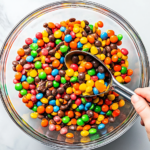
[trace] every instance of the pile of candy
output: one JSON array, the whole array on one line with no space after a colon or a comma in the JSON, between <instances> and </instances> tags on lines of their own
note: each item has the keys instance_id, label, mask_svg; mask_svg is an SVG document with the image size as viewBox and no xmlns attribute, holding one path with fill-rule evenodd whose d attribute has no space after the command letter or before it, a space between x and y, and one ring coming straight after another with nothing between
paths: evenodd
<instances>
[{"instance_id":1,"label":"pile of candy","mask_svg":"<svg viewBox=\"0 0 150 150\"><path fill-rule=\"evenodd\" d=\"M19 91L19 96L29 109L32 109L31 118L35 119L38 118L42 119L41 124L42 127L47 127L49 124L49 131L60 131L60 134L66 134L66 137L72 138L75 136L68 130L77 131L81 131L81 135L85 136L96 133L97 129L101 130L110 122L114 122L116 117L120 114L120 110L117 108L125 106L125 101L119 98L118 94L112 91L104 95L104 94L90 98L85 98L78 96L82 93L84 95L96 94L107 87L107 74L104 69L97 61L87 57L85 59L82 55L72 57L73 64L67 69L64 63L65 56L68 51L79 50L89 52L99 58L110 70L118 82L122 83L126 83L130 82L133 71L128 68L128 62L127 60L128 50L124 48L120 49L116 46L121 45L123 36L120 34L116 36L114 30L108 30L105 32L101 32L100 28L104 27L102 21L95 22L95 25L91 25L87 20L79 21L72 17L71 19L57 23L44 23L43 27L46 29L41 32L37 32L34 39L28 38L25 41L26 45L25 45L17 51L18 54L15 61L12 62L14 71L16 72L14 82L16 91Z\"/></svg>"}]
</instances>

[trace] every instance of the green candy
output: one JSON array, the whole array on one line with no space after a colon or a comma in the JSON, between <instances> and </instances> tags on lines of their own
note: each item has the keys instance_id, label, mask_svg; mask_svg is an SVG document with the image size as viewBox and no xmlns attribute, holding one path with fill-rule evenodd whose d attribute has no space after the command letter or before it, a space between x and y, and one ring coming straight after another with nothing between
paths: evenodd
<instances>
[{"instance_id":1,"label":"green candy","mask_svg":"<svg viewBox=\"0 0 150 150\"><path fill-rule=\"evenodd\" d=\"M15 83L15 89L18 91L22 90L22 84L21 83L17 83L16 85Z\"/></svg>"},{"instance_id":2,"label":"green candy","mask_svg":"<svg viewBox=\"0 0 150 150\"><path fill-rule=\"evenodd\" d=\"M123 35L122 34L118 34L117 37L118 37L118 41L121 41L123 37Z\"/></svg>"},{"instance_id":3,"label":"green candy","mask_svg":"<svg viewBox=\"0 0 150 150\"><path fill-rule=\"evenodd\" d=\"M89 26L91 31L92 30L93 32L93 25L90 24Z\"/></svg>"},{"instance_id":4,"label":"green candy","mask_svg":"<svg viewBox=\"0 0 150 150\"><path fill-rule=\"evenodd\" d=\"M67 82L65 78L66 77L61 77L61 83L64 84Z\"/></svg>"},{"instance_id":5,"label":"green candy","mask_svg":"<svg viewBox=\"0 0 150 150\"><path fill-rule=\"evenodd\" d=\"M99 137L100 137L98 133L96 134L91 136L90 139L92 141L99 139Z\"/></svg>"},{"instance_id":6,"label":"green candy","mask_svg":"<svg viewBox=\"0 0 150 150\"><path fill-rule=\"evenodd\" d=\"M85 100L86 99L82 97L81 100L83 104L86 104L88 102Z\"/></svg>"},{"instance_id":7,"label":"green candy","mask_svg":"<svg viewBox=\"0 0 150 150\"><path fill-rule=\"evenodd\" d=\"M33 50L32 52L31 50L31 56L35 57L34 58L39 54L37 52Z\"/></svg>"},{"instance_id":8,"label":"green candy","mask_svg":"<svg viewBox=\"0 0 150 150\"><path fill-rule=\"evenodd\" d=\"M30 76L27 77L27 81L30 85L30 83L34 82L34 78Z\"/></svg>"},{"instance_id":9,"label":"green candy","mask_svg":"<svg viewBox=\"0 0 150 150\"><path fill-rule=\"evenodd\" d=\"M94 111L98 113L101 111L101 107L97 105L97 107L96 105Z\"/></svg>"},{"instance_id":10,"label":"green candy","mask_svg":"<svg viewBox=\"0 0 150 150\"><path fill-rule=\"evenodd\" d=\"M80 112L80 110L77 106L76 111Z\"/></svg>"},{"instance_id":11,"label":"green candy","mask_svg":"<svg viewBox=\"0 0 150 150\"><path fill-rule=\"evenodd\" d=\"M60 39L56 39L55 43L58 45L62 40Z\"/></svg>"},{"instance_id":12,"label":"green candy","mask_svg":"<svg viewBox=\"0 0 150 150\"><path fill-rule=\"evenodd\" d=\"M93 110L95 106L93 103L90 108L89 109L89 110Z\"/></svg>"},{"instance_id":13,"label":"green candy","mask_svg":"<svg viewBox=\"0 0 150 150\"><path fill-rule=\"evenodd\" d=\"M51 114L47 114L47 117L51 119L53 118Z\"/></svg>"},{"instance_id":14,"label":"green candy","mask_svg":"<svg viewBox=\"0 0 150 150\"><path fill-rule=\"evenodd\" d=\"M123 66L122 65L121 72L123 74L127 73L127 68Z\"/></svg>"},{"instance_id":15,"label":"green candy","mask_svg":"<svg viewBox=\"0 0 150 150\"><path fill-rule=\"evenodd\" d=\"M89 131L89 134L93 134L97 133L97 129L93 128L92 127Z\"/></svg>"},{"instance_id":16,"label":"green candy","mask_svg":"<svg viewBox=\"0 0 150 150\"><path fill-rule=\"evenodd\" d=\"M38 45L36 43L32 43L30 46L31 50L35 50L35 52L38 48Z\"/></svg>"},{"instance_id":17,"label":"green candy","mask_svg":"<svg viewBox=\"0 0 150 150\"><path fill-rule=\"evenodd\" d=\"M77 125L82 126L84 125L84 123L82 119L80 118L78 119L77 120Z\"/></svg>"},{"instance_id":18,"label":"green candy","mask_svg":"<svg viewBox=\"0 0 150 150\"><path fill-rule=\"evenodd\" d=\"M93 68L89 70L88 69L88 73L91 77L92 76L96 74L96 70Z\"/></svg>"},{"instance_id":19,"label":"green candy","mask_svg":"<svg viewBox=\"0 0 150 150\"><path fill-rule=\"evenodd\" d=\"M74 82L73 83L77 81L79 79L76 77L71 77L70 82Z\"/></svg>"},{"instance_id":20,"label":"green candy","mask_svg":"<svg viewBox=\"0 0 150 150\"><path fill-rule=\"evenodd\" d=\"M42 67L42 63L40 61L36 61L35 64L34 64L36 69L40 69Z\"/></svg>"},{"instance_id":21,"label":"green candy","mask_svg":"<svg viewBox=\"0 0 150 150\"><path fill-rule=\"evenodd\" d=\"M55 88L59 87L59 82L58 82L54 80L53 83L53 87Z\"/></svg>"},{"instance_id":22,"label":"green candy","mask_svg":"<svg viewBox=\"0 0 150 150\"><path fill-rule=\"evenodd\" d=\"M84 48L82 51L88 52L89 50L89 48Z\"/></svg>"},{"instance_id":23,"label":"green candy","mask_svg":"<svg viewBox=\"0 0 150 150\"><path fill-rule=\"evenodd\" d=\"M68 46L64 45L62 45L61 47L60 45L60 50L62 53L66 53L68 50Z\"/></svg>"},{"instance_id":24,"label":"green candy","mask_svg":"<svg viewBox=\"0 0 150 150\"><path fill-rule=\"evenodd\" d=\"M24 96L25 95L27 94L27 90L23 89L20 91L20 94Z\"/></svg>"},{"instance_id":25,"label":"green candy","mask_svg":"<svg viewBox=\"0 0 150 150\"><path fill-rule=\"evenodd\" d=\"M108 110L106 114L107 116L111 116L112 115L112 111L110 110Z\"/></svg>"},{"instance_id":26,"label":"green candy","mask_svg":"<svg viewBox=\"0 0 150 150\"><path fill-rule=\"evenodd\" d=\"M117 62L121 62L121 57L120 59L119 57Z\"/></svg>"},{"instance_id":27,"label":"green candy","mask_svg":"<svg viewBox=\"0 0 150 150\"><path fill-rule=\"evenodd\" d=\"M74 101L73 99L72 104L75 104L75 100Z\"/></svg>"},{"instance_id":28,"label":"green candy","mask_svg":"<svg viewBox=\"0 0 150 150\"><path fill-rule=\"evenodd\" d=\"M88 122L89 120L89 118L87 114L83 114L85 115L82 115L82 119L84 122Z\"/></svg>"},{"instance_id":29,"label":"green candy","mask_svg":"<svg viewBox=\"0 0 150 150\"><path fill-rule=\"evenodd\" d=\"M39 78L44 80L44 78L45 80L47 76L45 72L40 72L38 76L39 76Z\"/></svg>"},{"instance_id":30,"label":"green candy","mask_svg":"<svg viewBox=\"0 0 150 150\"><path fill-rule=\"evenodd\" d=\"M62 119L62 122L66 124L70 121L70 118L68 116L64 116Z\"/></svg>"},{"instance_id":31,"label":"green candy","mask_svg":"<svg viewBox=\"0 0 150 150\"><path fill-rule=\"evenodd\" d=\"M35 104L32 109L34 112L37 112L37 106Z\"/></svg>"}]
</instances>

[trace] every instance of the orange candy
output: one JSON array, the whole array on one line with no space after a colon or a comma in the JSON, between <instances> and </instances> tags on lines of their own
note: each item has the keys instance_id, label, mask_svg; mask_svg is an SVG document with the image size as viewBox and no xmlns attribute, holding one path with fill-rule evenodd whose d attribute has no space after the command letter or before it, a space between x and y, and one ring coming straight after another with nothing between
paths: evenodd
<instances>
[{"instance_id":1,"label":"orange candy","mask_svg":"<svg viewBox=\"0 0 150 150\"><path fill-rule=\"evenodd\" d=\"M23 82L22 83L23 89L24 89L28 90L29 88L29 83L25 81Z\"/></svg>"},{"instance_id":2,"label":"orange candy","mask_svg":"<svg viewBox=\"0 0 150 150\"><path fill-rule=\"evenodd\" d=\"M95 82L95 87L97 88L100 93L104 92L106 88L106 86L98 81Z\"/></svg>"},{"instance_id":3,"label":"orange candy","mask_svg":"<svg viewBox=\"0 0 150 150\"><path fill-rule=\"evenodd\" d=\"M43 120L42 118L41 125L43 127L47 127L48 125L48 120L44 118Z\"/></svg>"},{"instance_id":4,"label":"orange candy","mask_svg":"<svg viewBox=\"0 0 150 150\"><path fill-rule=\"evenodd\" d=\"M101 34L101 30L99 29L97 29L96 32L100 37Z\"/></svg>"},{"instance_id":5,"label":"orange candy","mask_svg":"<svg viewBox=\"0 0 150 150\"><path fill-rule=\"evenodd\" d=\"M46 113L50 114L51 113L53 112L53 106L50 105L46 107ZM42 107L42 109L43 109L43 108Z\"/></svg>"},{"instance_id":6,"label":"orange candy","mask_svg":"<svg viewBox=\"0 0 150 150\"><path fill-rule=\"evenodd\" d=\"M127 75L130 76L133 74L133 70L132 69L128 69L127 71Z\"/></svg>"},{"instance_id":7,"label":"orange candy","mask_svg":"<svg viewBox=\"0 0 150 150\"><path fill-rule=\"evenodd\" d=\"M94 112L92 113L94 113L93 118L96 119L98 118L98 113Z\"/></svg>"},{"instance_id":8,"label":"orange candy","mask_svg":"<svg viewBox=\"0 0 150 150\"><path fill-rule=\"evenodd\" d=\"M73 83L73 87L75 90L79 90L80 83L79 85L79 83L75 83L74 85Z\"/></svg>"},{"instance_id":9,"label":"orange candy","mask_svg":"<svg viewBox=\"0 0 150 150\"><path fill-rule=\"evenodd\" d=\"M74 118L71 119L71 124L74 125L78 124L77 123L77 120Z\"/></svg>"},{"instance_id":10,"label":"orange candy","mask_svg":"<svg viewBox=\"0 0 150 150\"><path fill-rule=\"evenodd\" d=\"M50 67L46 67L44 70L45 73L47 74L51 74L52 70Z\"/></svg>"},{"instance_id":11,"label":"orange candy","mask_svg":"<svg viewBox=\"0 0 150 150\"><path fill-rule=\"evenodd\" d=\"M70 44L70 48L74 49L77 48L77 42L73 41L71 41Z\"/></svg>"},{"instance_id":12,"label":"orange candy","mask_svg":"<svg viewBox=\"0 0 150 150\"><path fill-rule=\"evenodd\" d=\"M33 103L32 101L27 101L29 102L25 105L29 108L32 108L34 104Z\"/></svg>"},{"instance_id":13,"label":"orange candy","mask_svg":"<svg viewBox=\"0 0 150 150\"><path fill-rule=\"evenodd\" d=\"M115 34L113 30L108 30L107 33L108 37L110 37Z\"/></svg>"},{"instance_id":14,"label":"orange candy","mask_svg":"<svg viewBox=\"0 0 150 150\"><path fill-rule=\"evenodd\" d=\"M104 61L105 64L109 65L111 62L111 58L110 57L106 57Z\"/></svg>"},{"instance_id":15,"label":"orange candy","mask_svg":"<svg viewBox=\"0 0 150 150\"><path fill-rule=\"evenodd\" d=\"M76 95L81 95L82 92L79 90L77 90L73 93Z\"/></svg>"},{"instance_id":16,"label":"orange candy","mask_svg":"<svg viewBox=\"0 0 150 150\"><path fill-rule=\"evenodd\" d=\"M110 45L110 40L109 37L106 41L106 45Z\"/></svg>"},{"instance_id":17,"label":"orange candy","mask_svg":"<svg viewBox=\"0 0 150 150\"><path fill-rule=\"evenodd\" d=\"M131 81L131 77L130 76L126 76L124 79L125 82L128 83Z\"/></svg>"},{"instance_id":18,"label":"orange candy","mask_svg":"<svg viewBox=\"0 0 150 150\"><path fill-rule=\"evenodd\" d=\"M115 62L119 61L118 60L118 56L117 55L113 55L112 57L112 61Z\"/></svg>"},{"instance_id":19,"label":"orange candy","mask_svg":"<svg viewBox=\"0 0 150 150\"><path fill-rule=\"evenodd\" d=\"M98 21L97 23L98 27L102 28L103 26L103 22L102 21Z\"/></svg>"},{"instance_id":20,"label":"orange candy","mask_svg":"<svg viewBox=\"0 0 150 150\"><path fill-rule=\"evenodd\" d=\"M22 99L23 104L24 103L28 103L28 99L24 96Z\"/></svg>"},{"instance_id":21,"label":"orange candy","mask_svg":"<svg viewBox=\"0 0 150 150\"><path fill-rule=\"evenodd\" d=\"M40 38L37 42L38 47L39 46L43 46L44 45L44 41L41 39Z\"/></svg>"},{"instance_id":22,"label":"orange candy","mask_svg":"<svg viewBox=\"0 0 150 150\"><path fill-rule=\"evenodd\" d=\"M81 72L85 72L86 70L84 66L79 66L78 68L78 72L81 73Z\"/></svg>"},{"instance_id":23,"label":"orange candy","mask_svg":"<svg viewBox=\"0 0 150 150\"><path fill-rule=\"evenodd\" d=\"M86 62L85 67L87 70L91 69L93 66L94 65L90 62Z\"/></svg>"},{"instance_id":24,"label":"orange candy","mask_svg":"<svg viewBox=\"0 0 150 150\"><path fill-rule=\"evenodd\" d=\"M74 112L72 111L68 111L68 116L69 118L73 118L74 116Z\"/></svg>"},{"instance_id":25,"label":"orange candy","mask_svg":"<svg viewBox=\"0 0 150 150\"><path fill-rule=\"evenodd\" d=\"M46 111L45 110L44 106L40 106L37 108L37 112L40 114L42 114Z\"/></svg>"},{"instance_id":26,"label":"orange candy","mask_svg":"<svg viewBox=\"0 0 150 150\"><path fill-rule=\"evenodd\" d=\"M24 56L25 54L24 49L22 48L20 48L17 52L19 56Z\"/></svg>"},{"instance_id":27,"label":"orange candy","mask_svg":"<svg viewBox=\"0 0 150 150\"><path fill-rule=\"evenodd\" d=\"M54 130L59 131L61 130L61 126L59 125L55 125L56 129Z\"/></svg>"},{"instance_id":28,"label":"orange candy","mask_svg":"<svg viewBox=\"0 0 150 150\"><path fill-rule=\"evenodd\" d=\"M15 78L16 80L20 80L22 76L22 73L18 72L15 74Z\"/></svg>"},{"instance_id":29,"label":"orange candy","mask_svg":"<svg viewBox=\"0 0 150 150\"><path fill-rule=\"evenodd\" d=\"M83 131L84 130L88 131L91 127L90 125L86 125L83 127Z\"/></svg>"},{"instance_id":30,"label":"orange candy","mask_svg":"<svg viewBox=\"0 0 150 150\"><path fill-rule=\"evenodd\" d=\"M110 38L111 43L116 43L118 41L118 37L114 35L113 34Z\"/></svg>"},{"instance_id":31,"label":"orange candy","mask_svg":"<svg viewBox=\"0 0 150 150\"><path fill-rule=\"evenodd\" d=\"M21 72L23 69L22 65L18 64L16 67L16 71Z\"/></svg>"},{"instance_id":32,"label":"orange candy","mask_svg":"<svg viewBox=\"0 0 150 150\"><path fill-rule=\"evenodd\" d=\"M73 138L74 137L73 133L67 133L66 136L68 138Z\"/></svg>"},{"instance_id":33,"label":"orange candy","mask_svg":"<svg viewBox=\"0 0 150 150\"><path fill-rule=\"evenodd\" d=\"M76 128L77 131L82 131L83 129L83 127L81 126L77 126L77 130Z\"/></svg>"},{"instance_id":34,"label":"orange candy","mask_svg":"<svg viewBox=\"0 0 150 150\"><path fill-rule=\"evenodd\" d=\"M52 63L52 66L56 68L59 67L60 63L60 61L56 59L56 61L55 59Z\"/></svg>"},{"instance_id":35,"label":"orange candy","mask_svg":"<svg viewBox=\"0 0 150 150\"><path fill-rule=\"evenodd\" d=\"M117 54L118 51L115 49L114 48L111 52L111 55L113 55Z\"/></svg>"},{"instance_id":36,"label":"orange candy","mask_svg":"<svg viewBox=\"0 0 150 150\"><path fill-rule=\"evenodd\" d=\"M49 28L55 28L55 24L51 22L49 22L48 25Z\"/></svg>"},{"instance_id":37,"label":"orange candy","mask_svg":"<svg viewBox=\"0 0 150 150\"><path fill-rule=\"evenodd\" d=\"M104 118L106 119L102 120L103 125L104 124L108 124L108 118Z\"/></svg>"},{"instance_id":38,"label":"orange candy","mask_svg":"<svg viewBox=\"0 0 150 150\"><path fill-rule=\"evenodd\" d=\"M95 42L95 38L91 35L88 35L87 38L90 43L94 43Z\"/></svg>"}]
</instances>

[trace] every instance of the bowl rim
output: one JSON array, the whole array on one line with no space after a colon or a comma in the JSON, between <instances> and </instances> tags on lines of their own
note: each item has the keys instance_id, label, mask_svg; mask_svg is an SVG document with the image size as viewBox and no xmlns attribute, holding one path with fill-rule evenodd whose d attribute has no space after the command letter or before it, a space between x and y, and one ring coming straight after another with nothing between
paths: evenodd
<instances>
[{"instance_id":1,"label":"bowl rim","mask_svg":"<svg viewBox=\"0 0 150 150\"><path fill-rule=\"evenodd\" d=\"M95 2L84 0L64 0L62 1L58 1L50 3L47 4L35 9L35 10L31 12L18 22L14 27L10 33L7 37L2 46L0 54L0 59L2 66L1 70L2 70L4 69L3 57L6 55L7 51L6 52L4 51L5 47L5 46L10 38L11 38L15 30L17 30L19 31L18 26L20 26L22 22L23 22L29 17L37 12L42 10L45 8L53 7L58 6L65 3L66 5L69 4L80 4L91 5L91 7L95 7L107 10L112 15L119 18L117 18L118 23L121 20L127 24L131 31L129 31L129 32L134 40L133 34L135 34L138 41L136 41L142 48L141 58L142 57L146 57L145 60L144 65L145 63L146 68L141 68L144 69L144 74L146 74L147 79L143 77L144 87L149 85L149 75L150 75L148 70L149 64L148 56L146 50L140 37L136 30L131 26L129 22L120 15L111 9L105 6ZM11 118L19 128L20 128L26 133L35 139L41 142L41 139L39 138L45 138L43 137L37 137L37 136L31 129L29 132L29 128L26 127L22 122L18 122L21 120L23 121L20 116L17 116L17 112L16 112L12 109L12 110L7 108L10 107L8 108L13 108L9 102L4 99L7 99L6 94L6 90L3 83L3 77L4 73L1 71L0 74L0 82L1 86L0 91L0 96L3 104L7 112ZM138 117L138 113L134 113L132 117L128 122L129 125L122 129L123 130L112 138L111 137L106 141L102 142L104 143L99 143L98 140L95 140L96 144L91 142L88 143L83 146L82 144L74 148L74 149L78 148L89 149L99 148L97 147L103 146L115 140L125 133L126 131L130 129L135 122ZM68 145L64 145L66 146L62 148L58 143L54 143L50 141L48 141L48 143L42 141L42 143L47 144L45 145L50 145L54 148L57 148L66 149L71 147ZM76 145L72 145L70 146L74 146ZM12 114L13 112L13 116Z\"/></svg>"}]
</instances>

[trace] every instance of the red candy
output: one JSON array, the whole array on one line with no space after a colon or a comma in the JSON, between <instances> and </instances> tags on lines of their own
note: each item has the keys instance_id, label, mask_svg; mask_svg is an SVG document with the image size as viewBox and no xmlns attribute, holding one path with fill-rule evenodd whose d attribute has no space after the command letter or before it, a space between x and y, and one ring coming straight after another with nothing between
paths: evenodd
<instances>
[{"instance_id":1,"label":"red candy","mask_svg":"<svg viewBox=\"0 0 150 150\"><path fill-rule=\"evenodd\" d=\"M55 79L52 75L47 75L47 80L52 81Z\"/></svg>"},{"instance_id":2,"label":"red candy","mask_svg":"<svg viewBox=\"0 0 150 150\"><path fill-rule=\"evenodd\" d=\"M75 71L79 70L78 69L78 65L76 64L71 64L70 67L71 68Z\"/></svg>"},{"instance_id":3,"label":"red candy","mask_svg":"<svg viewBox=\"0 0 150 150\"><path fill-rule=\"evenodd\" d=\"M25 43L29 45L33 43L33 40L31 38L27 38L25 41Z\"/></svg>"},{"instance_id":4,"label":"red candy","mask_svg":"<svg viewBox=\"0 0 150 150\"><path fill-rule=\"evenodd\" d=\"M17 57L16 55L16 61L19 61L21 58L22 57L18 55Z\"/></svg>"},{"instance_id":5,"label":"red candy","mask_svg":"<svg viewBox=\"0 0 150 150\"><path fill-rule=\"evenodd\" d=\"M122 48L121 51L123 55L128 55L128 50L124 48Z\"/></svg>"},{"instance_id":6,"label":"red candy","mask_svg":"<svg viewBox=\"0 0 150 150\"><path fill-rule=\"evenodd\" d=\"M59 82L61 78L61 76L60 75L56 75L55 77L55 81Z\"/></svg>"},{"instance_id":7,"label":"red candy","mask_svg":"<svg viewBox=\"0 0 150 150\"><path fill-rule=\"evenodd\" d=\"M37 32L35 36L37 39L42 39L43 36L41 32Z\"/></svg>"},{"instance_id":8,"label":"red candy","mask_svg":"<svg viewBox=\"0 0 150 150\"><path fill-rule=\"evenodd\" d=\"M50 47L54 48L55 44L54 42L50 42L46 45L48 46L52 46Z\"/></svg>"},{"instance_id":9,"label":"red candy","mask_svg":"<svg viewBox=\"0 0 150 150\"><path fill-rule=\"evenodd\" d=\"M77 98L77 97L74 93L70 95L70 97L72 100L76 100Z\"/></svg>"},{"instance_id":10,"label":"red candy","mask_svg":"<svg viewBox=\"0 0 150 150\"><path fill-rule=\"evenodd\" d=\"M42 51L42 55L47 56L48 55L48 51L45 47L44 49L42 49L41 53Z\"/></svg>"},{"instance_id":11,"label":"red candy","mask_svg":"<svg viewBox=\"0 0 150 150\"><path fill-rule=\"evenodd\" d=\"M61 28L61 25L59 23L55 23L56 28L59 28L57 29Z\"/></svg>"},{"instance_id":12,"label":"red candy","mask_svg":"<svg viewBox=\"0 0 150 150\"><path fill-rule=\"evenodd\" d=\"M49 65L47 64L42 64L42 68L45 69L47 67L49 67Z\"/></svg>"},{"instance_id":13,"label":"red candy","mask_svg":"<svg viewBox=\"0 0 150 150\"><path fill-rule=\"evenodd\" d=\"M98 80L98 77L96 76L91 76L91 80L96 81Z\"/></svg>"},{"instance_id":14,"label":"red candy","mask_svg":"<svg viewBox=\"0 0 150 150\"><path fill-rule=\"evenodd\" d=\"M76 36L76 34L72 31L71 30L70 34L72 37L73 38L77 37Z\"/></svg>"}]
</instances>

